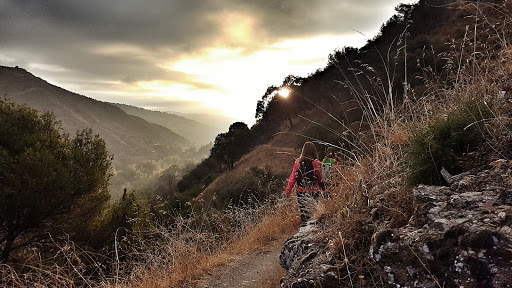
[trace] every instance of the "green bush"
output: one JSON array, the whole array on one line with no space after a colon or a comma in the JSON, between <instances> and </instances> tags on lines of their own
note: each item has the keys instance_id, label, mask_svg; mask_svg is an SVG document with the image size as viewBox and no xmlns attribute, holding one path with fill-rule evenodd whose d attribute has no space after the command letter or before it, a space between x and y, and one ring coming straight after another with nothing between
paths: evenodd
<instances>
[{"instance_id":1,"label":"green bush","mask_svg":"<svg viewBox=\"0 0 512 288\"><path fill-rule=\"evenodd\" d=\"M458 174L471 167L465 167L460 163L461 156L465 153L476 151L480 145L485 141L487 134L483 119L493 118L493 114L489 107L484 103L467 103L460 109L450 113L446 117L435 120L428 126L416 132L413 136L411 142L408 161L409 163L409 179L410 184L426 184L441 185L445 183L440 173L441 168L444 167L452 174Z\"/></svg>"},{"instance_id":2,"label":"green bush","mask_svg":"<svg viewBox=\"0 0 512 288\"><path fill-rule=\"evenodd\" d=\"M0 262L7 262L12 251L37 244L49 243L48 235L52 235L52 240L66 234L73 240L79 238L88 222L98 213L109 198L108 181L111 175L111 157L107 152L104 140L93 134L91 129L78 130L74 138L65 133L53 114L48 112L40 113L29 107L0 99Z\"/></svg>"}]
</instances>

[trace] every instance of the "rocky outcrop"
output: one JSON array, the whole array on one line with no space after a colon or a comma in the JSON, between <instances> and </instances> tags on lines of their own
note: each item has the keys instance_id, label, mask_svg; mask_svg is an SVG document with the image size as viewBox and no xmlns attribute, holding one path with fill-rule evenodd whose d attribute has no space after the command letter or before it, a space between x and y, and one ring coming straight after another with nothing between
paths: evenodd
<instances>
[{"instance_id":1,"label":"rocky outcrop","mask_svg":"<svg viewBox=\"0 0 512 288\"><path fill-rule=\"evenodd\" d=\"M294 288L319 287L339 287L338 273L336 272L339 270L336 266L335 261L326 244L319 236L320 230L315 221L309 221L306 225L300 228L299 232L290 238L284 243L279 260L282 267L288 270L287 274L281 281L281 287Z\"/></svg>"},{"instance_id":2,"label":"rocky outcrop","mask_svg":"<svg viewBox=\"0 0 512 288\"><path fill-rule=\"evenodd\" d=\"M387 278L387 283L393 287L512 287L512 161L499 160L491 164L491 169L474 174L466 174L461 177L453 176L450 187L420 186L414 189L416 212L405 227L392 230L387 229L379 231L374 236L370 256L383 270Z\"/></svg>"},{"instance_id":3,"label":"rocky outcrop","mask_svg":"<svg viewBox=\"0 0 512 288\"><path fill-rule=\"evenodd\" d=\"M413 190L416 211L407 225L394 229L380 228L373 236L368 256L383 276L384 284L390 287L512 287L512 161L500 160L490 164L490 169L476 173L468 173L452 176L448 174L450 187L428 186L420 185ZM289 271L281 283L281 287L350 287L342 283L339 262L331 254L327 244L319 235L321 230L314 222L310 222L284 244L280 258L280 265Z\"/></svg>"}]
</instances>

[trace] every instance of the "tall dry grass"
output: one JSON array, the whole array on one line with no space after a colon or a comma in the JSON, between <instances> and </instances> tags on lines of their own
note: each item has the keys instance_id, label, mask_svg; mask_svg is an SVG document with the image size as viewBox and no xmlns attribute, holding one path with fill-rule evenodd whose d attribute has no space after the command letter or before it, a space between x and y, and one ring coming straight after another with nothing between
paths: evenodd
<instances>
[{"instance_id":1,"label":"tall dry grass","mask_svg":"<svg viewBox=\"0 0 512 288\"><path fill-rule=\"evenodd\" d=\"M455 63L450 69L448 78L442 81L429 66L422 67L425 82L429 85L426 94L408 97L398 104L393 97L393 92L383 86L374 91L382 91L383 95L371 95L354 87L353 91L365 115L364 121L368 128L365 132L355 131L340 120L334 119L346 133L336 132L341 142L349 143L350 149L316 139L319 143L337 147L345 153L346 159L336 172L330 200L321 200L314 217L325 227L323 235L329 248L335 257L340 271L346 271L345 279L353 287L360 275L370 287L384 286L382 279L367 256L372 234L379 229L399 227L405 225L414 212L410 187L405 184L409 140L416 130L426 126L435 118L441 118L458 108L460 104L478 100L493 106L494 117L482 120L489 133L486 140L489 146L496 148L496 157L500 157L499 143L509 135L512 85L512 50L508 41L511 35L512 14L510 4L501 5L463 3L466 11L475 16L475 29L468 31L462 40L453 45L450 62ZM171 225L152 225L151 229L139 232L138 241L127 247L122 247L124 258L119 260L114 257L110 263L95 263L98 267L94 277L89 277L80 259L91 258L71 243L60 248L58 261L49 264L44 261L18 271L6 265L0 265L0 287L188 287L213 267L226 264L238 255L256 251L272 241L295 232L300 222L296 203L278 197L252 206L185 218L179 218ZM112 265L113 274L105 275L99 272L104 265ZM377 99L384 99L387 103L378 103L386 109L378 111L372 103ZM394 75L386 75L390 80Z\"/></svg>"},{"instance_id":2,"label":"tall dry grass","mask_svg":"<svg viewBox=\"0 0 512 288\"><path fill-rule=\"evenodd\" d=\"M136 232L119 231L115 242L116 253L110 256L111 260L103 263L94 263L91 256L87 267L81 262L87 252L81 250L72 243L60 247L57 253L61 258L54 261L32 261L38 265L25 265L20 269L16 270L7 265L0 265L0 287L193 287L200 278L216 267L228 264L244 254L260 251L270 243L292 234L297 228L300 221L296 212L298 208L295 203L279 196L275 196L263 201L255 201L245 206L235 206L223 211L209 211L204 214L191 215L185 218L177 216L174 222L166 225L155 223L147 229ZM91 266L98 267L94 277L90 277L91 271L86 270ZM106 270L112 271L109 273L101 273Z\"/></svg>"},{"instance_id":3,"label":"tall dry grass","mask_svg":"<svg viewBox=\"0 0 512 288\"><path fill-rule=\"evenodd\" d=\"M366 281L368 287L379 287L386 286L367 255L372 235L379 229L397 228L407 224L414 212L412 190L405 180L409 169L407 159L409 142L415 132L426 127L435 119L442 119L465 103L482 102L494 113L493 117L479 120L485 127L485 144L493 153L485 157L506 157L500 146L504 139L511 139L511 119L509 115L512 111L510 78L512 71L512 50L507 40L512 34L510 23L512 10L509 4L502 6L488 4L477 6L474 2L462 7L478 16L479 21L475 26L476 31L468 30L462 41L453 47L453 52L445 57L452 57L451 62L458 64L449 71L449 76L442 83L429 67L422 67L431 78L425 80L430 86L425 95L417 95L416 99L406 97L402 102L383 105L384 111L378 113L368 103L377 98L392 102L392 98L385 94L375 98L355 89L353 92L359 100L369 127L368 131L358 134L354 133L346 142L359 147L352 147L354 152L335 173L335 184L332 190L332 199L320 202L315 216L325 227L324 236L332 253L338 258L339 271L345 271L344 276L350 288L354 286L359 276ZM501 42L497 48L494 41L494 49L486 49L492 44L480 42L490 40ZM479 37L490 31L500 31L493 37ZM487 48L480 53L475 46ZM373 141L363 141L363 137L369 136ZM470 42L474 45L470 50L466 49ZM467 35L476 35L472 39Z\"/></svg>"},{"instance_id":4,"label":"tall dry grass","mask_svg":"<svg viewBox=\"0 0 512 288\"><path fill-rule=\"evenodd\" d=\"M294 212L298 208L291 202L281 198L267 201L256 207L240 207L217 214L213 217L219 217L223 219L210 219L217 224L229 222L230 227L235 231L231 233L224 233L222 239L215 239L215 235L207 233L204 235L198 234L198 230L180 231L168 238L168 241L157 241L158 249L149 249L148 256L158 259L139 266L131 275L122 281L126 283L121 287L191 287L209 271L216 267L227 264L241 255L259 251L273 241L280 239L296 230L300 221Z\"/></svg>"}]
</instances>

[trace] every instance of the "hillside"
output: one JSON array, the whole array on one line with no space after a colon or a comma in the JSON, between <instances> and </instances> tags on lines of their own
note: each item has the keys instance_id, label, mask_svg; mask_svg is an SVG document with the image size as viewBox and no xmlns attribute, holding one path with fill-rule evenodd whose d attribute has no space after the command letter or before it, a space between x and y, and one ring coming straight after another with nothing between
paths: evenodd
<instances>
[{"instance_id":1,"label":"hillside","mask_svg":"<svg viewBox=\"0 0 512 288\"><path fill-rule=\"evenodd\" d=\"M70 249L69 241L53 250L60 254L65 269L52 263L30 264L40 270L21 274L5 265L0 283L41 283L42 288L58 285L69 287L210 287L223 286L266 287L252 275L242 273L252 267L262 267L261 256L277 242L293 234L281 247L279 258L280 266L288 271L278 286L287 287L509 287L512 280L512 116L512 52L509 41L512 37L512 4L506 1L482 1L422 0L415 4L397 6L397 14L382 26L381 34L359 49L347 47L334 51L327 66L304 78L289 75L279 87L271 86L256 106L257 122L251 129L239 124L231 131L221 134L209 157L196 167L179 171L179 165L170 166L158 180L163 188L156 190L154 199L147 200L125 192L112 213L111 237L96 255L107 255L96 260ZM312 220L301 224L298 196L293 192L287 198L283 193L295 159L305 141L314 141L321 159L327 147L335 147L340 156L325 198L311 201ZM216 280L224 277L218 266L232 266L240 282ZM277 93L282 87L292 90L288 98L280 98ZM194 176L186 189L180 189L180 182L189 175ZM42 255L36 246L31 246L34 255Z\"/></svg>"},{"instance_id":2,"label":"hillside","mask_svg":"<svg viewBox=\"0 0 512 288\"><path fill-rule=\"evenodd\" d=\"M221 131L226 131L232 123L236 122L236 119L234 118L223 115L212 114L194 113L184 113L173 111L164 111L165 113L169 113L190 119L203 124L208 124L208 126L212 126L221 129Z\"/></svg>"},{"instance_id":3,"label":"hillside","mask_svg":"<svg viewBox=\"0 0 512 288\"><path fill-rule=\"evenodd\" d=\"M73 135L77 129L92 128L94 133L100 135L106 142L108 151L114 155L113 164L118 168L131 164L153 159L160 159L180 152L182 147L191 145L188 140L168 129L135 116L129 115L114 105L96 100L62 89L43 80L20 68L0 67L0 94L4 97L18 103L24 103L38 110L45 110L52 111L58 120L62 121L62 127Z\"/></svg>"},{"instance_id":4,"label":"hillside","mask_svg":"<svg viewBox=\"0 0 512 288\"><path fill-rule=\"evenodd\" d=\"M243 183L251 174L251 169L258 168L272 175L277 175L283 177L288 177L295 159L300 155L300 151L288 148L279 147L271 145L260 145L252 151L244 156L235 164L235 168L222 174L206 187L200 196L195 200L203 201L207 203L218 193L220 198L225 198L225 195L221 195L230 187L236 187L238 183Z\"/></svg>"},{"instance_id":5,"label":"hillside","mask_svg":"<svg viewBox=\"0 0 512 288\"><path fill-rule=\"evenodd\" d=\"M224 132L224 129L218 126L212 126L200 123L182 116L164 112L157 111L153 111L125 104L115 103L114 105L120 108L129 115L133 115L141 118L149 122L157 124L167 128L191 141L192 142L199 145L204 145L213 142L218 133ZM209 121L204 123L210 123Z\"/></svg>"}]
</instances>

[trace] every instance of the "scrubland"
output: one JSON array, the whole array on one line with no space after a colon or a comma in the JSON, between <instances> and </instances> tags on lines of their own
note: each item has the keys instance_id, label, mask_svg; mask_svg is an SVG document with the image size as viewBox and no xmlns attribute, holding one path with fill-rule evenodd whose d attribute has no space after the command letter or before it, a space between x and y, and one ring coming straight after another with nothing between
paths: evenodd
<instances>
[{"instance_id":1,"label":"scrubland","mask_svg":"<svg viewBox=\"0 0 512 288\"><path fill-rule=\"evenodd\" d=\"M381 287L385 286L379 273L368 258L368 249L373 234L378 227L399 227L406 224L414 212L411 190L417 184L444 184L439 171L443 166L452 174L483 168L493 159L512 157L511 110L512 49L508 40L511 35L512 11L508 5L480 4L469 3L458 8L473 17L474 27L467 26L463 37L448 43L449 49L439 55L433 47L424 49L424 55L429 54L430 62L418 58L417 65L423 85L418 91L409 86L406 93L398 97L386 78L391 79L393 69L388 69L384 77L374 81L376 86L372 93L346 82L361 110L360 129L351 129L349 124L333 116L343 105L326 108L316 107L313 113L290 120L294 127L307 126L309 130L277 135L273 142L276 147L299 134L323 145L337 148L344 156L334 175L334 185L328 189L332 197L320 201L314 217L323 228L320 238L325 239L340 265L352 275L359 275L365 279L366 287ZM193 287L196 280L215 267L225 265L238 255L258 251L274 240L281 240L297 231L300 222L298 208L294 199L286 199L281 193L286 183L282 178L263 178L266 182L256 182L255 191L272 189L267 198L252 197L248 192L243 205L230 205L224 210L209 209L208 204L217 196L211 195L186 217L177 215L171 223L151 222L131 231L120 230L115 239L115 253L109 263L84 263L84 259L94 259L72 243L59 247L59 262L48 265L44 262L24 268L27 273L2 265L0 269L0 286L67 287L79 286L98 287ZM327 127L305 116L319 114L325 119L334 119L334 126ZM329 140L316 138L306 132L328 130ZM372 69L357 71L357 77L373 78ZM261 154L249 154L258 162L265 161ZM110 265L108 276L101 273L103 265ZM281 126L282 133L291 129L285 121ZM246 168L250 166L247 156L240 161ZM396 58L391 57L386 67L394 68L392 63ZM222 188L222 177L213 184ZM339 85L348 80L340 75ZM121 237L129 237L130 243L121 241ZM435 68L436 63L443 63L443 68ZM98 265L98 270L90 271L94 265ZM367 105L378 101L380 105ZM197 205L192 201L188 205Z\"/></svg>"}]
</instances>

